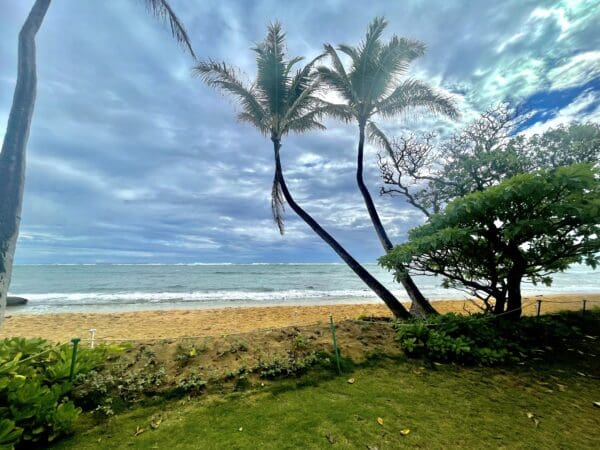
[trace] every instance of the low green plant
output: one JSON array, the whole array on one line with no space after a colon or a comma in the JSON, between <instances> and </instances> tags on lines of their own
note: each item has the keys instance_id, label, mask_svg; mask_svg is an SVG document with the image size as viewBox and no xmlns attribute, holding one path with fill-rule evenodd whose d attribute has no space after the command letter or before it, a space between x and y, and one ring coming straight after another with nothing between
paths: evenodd
<instances>
[{"instance_id":1,"label":"low green plant","mask_svg":"<svg viewBox=\"0 0 600 450\"><path fill-rule=\"evenodd\" d=\"M51 442L60 436L70 434L74 423L81 411L69 398L72 387L69 377L71 365L72 351L71 347L66 345L56 345L41 339L10 338L0 341L0 448L11 448L25 443L41 445ZM106 356L104 349L80 349L74 369L75 374L84 374L100 364Z\"/></svg>"},{"instance_id":2,"label":"low green plant","mask_svg":"<svg viewBox=\"0 0 600 450\"><path fill-rule=\"evenodd\" d=\"M204 389L207 383L201 377L197 372L191 371L187 376L179 381L176 386L176 392L179 394L197 395L201 393Z\"/></svg>"},{"instance_id":3,"label":"low green plant","mask_svg":"<svg viewBox=\"0 0 600 450\"><path fill-rule=\"evenodd\" d=\"M178 344L177 349L176 359L178 362L180 367L183 368L187 366L191 361L197 358L199 354L205 351L205 348L194 345L186 345Z\"/></svg>"},{"instance_id":4,"label":"low green plant","mask_svg":"<svg viewBox=\"0 0 600 450\"><path fill-rule=\"evenodd\" d=\"M304 355L298 355L294 353L290 353L286 355L276 355L267 360L261 358L253 371L258 373L261 378L270 379L284 378L303 374L310 368L317 365L329 366L331 363L331 357L327 352L321 351L314 351Z\"/></svg>"},{"instance_id":5,"label":"low green plant","mask_svg":"<svg viewBox=\"0 0 600 450\"><path fill-rule=\"evenodd\" d=\"M568 315L548 316L539 318L525 317L518 321L503 321L488 315L463 316L452 314L448 314L410 322L395 322L396 337L405 353L410 356L422 357L436 361L489 365L504 364L515 362L534 353L536 349L561 347L570 340L581 338L582 332Z\"/></svg>"}]
</instances>

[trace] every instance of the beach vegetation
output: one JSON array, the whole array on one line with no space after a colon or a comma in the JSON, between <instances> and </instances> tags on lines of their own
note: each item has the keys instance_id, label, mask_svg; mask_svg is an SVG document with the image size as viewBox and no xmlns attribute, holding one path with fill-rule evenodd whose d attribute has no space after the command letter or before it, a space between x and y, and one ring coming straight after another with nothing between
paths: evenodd
<instances>
[{"instance_id":1,"label":"beach vegetation","mask_svg":"<svg viewBox=\"0 0 600 450\"><path fill-rule=\"evenodd\" d=\"M42 339L9 338L0 341L0 446L7 448L23 445L37 445L44 446L58 438L71 432L74 422L82 411L70 398L73 384L70 380L72 350L69 346L53 344ZM79 352L77 362L74 367L74 375L81 375L90 371L105 360L107 353L104 349L90 350L86 349Z\"/></svg>"},{"instance_id":2,"label":"beach vegetation","mask_svg":"<svg viewBox=\"0 0 600 450\"><path fill-rule=\"evenodd\" d=\"M397 321L394 325L397 340L405 353L410 356L422 358L430 362L450 362L469 365L483 365L488 366L514 364L534 358L539 352L549 348L556 352L565 352L585 337L581 326L586 322L577 316L565 314L552 317L523 317L519 322L500 321L493 316L487 314L465 315L447 314L439 316L408 322Z\"/></svg>"},{"instance_id":3,"label":"beach vegetation","mask_svg":"<svg viewBox=\"0 0 600 450\"><path fill-rule=\"evenodd\" d=\"M319 79L316 75L315 66L324 55L318 56L299 69L294 69L304 59L300 57L288 57L285 45L285 35L280 23L276 22L269 25L266 38L252 49L256 56L257 73L255 81L250 84L244 82L241 78L238 70L224 62L205 61L195 66L194 73L209 85L234 97L241 108L237 119L253 126L263 135L270 138L273 145L275 168L271 193L271 202L273 217L280 233L284 234L284 204L287 202L291 208L317 235L329 245L336 253L390 309L398 317L408 317L409 313L393 294L369 273L347 250L295 201L286 183L281 162L282 138L291 133L303 133L308 131L326 129L320 121L324 113L325 105L318 95L321 84Z\"/></svg>"},{"instance_id":4,"label":"beach vegetation","mask_svg":"<svg viewBox=\"0 0 600 450\"><path fill-rule=\"evenodd\" d=\"M597 164L600 159L600 124L591 122L585 123L574 122L551 128L541 133L528 136L518 133L530 116L507 103L503 103L490 108L464 128L447 139L438 142L434 133L426 133L422 135L410 134L391 139L382 134L374 133L371 138L383 149L379 152L379 165L383 183L380 194L401 197L427 217L440 212L449 202L473 192L481 191L516 175L543 169L551 169L579 163Z\"/></svg>"},{"instance_id":5,"label":"beach vegetation","mask_svg":"<svg viewBox=\"0 0 600 450\"><path fill-rule=\"evenodd\" d=\"M334 360L328 352L320 351L314 351L301 355L291 351L288 355L275 355L271 357L259 360L257 365L252 369L258 373L261 378L270 379L284 378L292 376L297 376L307 372L312 367L319 365L333 367L332 362Z\"/></svg>"},{"instance_id":6,"label":"beach vegetation","mask_svg":"<svg viewBox=\"0 0 600 450\"><path fill-rule=\"evenodd\" d=\"M519 318L522 310L521 283L526 280L535 284L551 285L553 273L565 271L572 264L583 263L595 268L600 261L600 169L589 164L576 164L568 166L517 175L487 189L469 194L451 201L442 212L430 216L425 224L410 231L408 242L399 246L379 260L383 266L398 273L409 268L417 273L443 276L442 286L463 289L483 300L485 310L506 318Z\"/></svg>"},{"instance_id":7,"label":"beach vegetation","mask_svg":"<svg viewBox=\"0 0 600 450\"><path fill-rule=\"evenodd\" d=\"M425 53L425 46L423 42L393 35L388 42L382 42L382 35L388 22L382 17L376 17L369 25L363 41L356 47L343 44L335 48L329 44L325 44L325 52L331 61L332 67L322 66L318 67L319 76L326 86L343 98L343 103L326 103L325 111L330 115L345 122L357 122L359 132L356 173L356 181L366 206L373 226L385 252L392 251L393 245L382 223L371 195L364 181L364 149L366 130L376 133L381 133L375 122L376 117L391 118L406 114L416 110L426 110L433 113L439 113L452 118L457 117L458 113L452 98L434 89L425 83L411 78L402 79L407 73L411 62ZM404 286L415 307L425 314L435 313L434 309L417 287L407 271L398 281ZM344 67L338 51L350 58L351 64L349 68Z\"/></svg>"}]
</instances>

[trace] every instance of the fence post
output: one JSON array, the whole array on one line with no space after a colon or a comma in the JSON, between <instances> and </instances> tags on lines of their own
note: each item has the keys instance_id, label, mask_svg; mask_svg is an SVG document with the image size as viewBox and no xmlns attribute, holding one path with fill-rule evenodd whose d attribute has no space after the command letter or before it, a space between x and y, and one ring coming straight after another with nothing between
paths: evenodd
<instances>
[{"instance_id":1,"label":"fence post","mask_svg":"<svg viewBox=\"0 0 600 450\"><path fill-rule=\"evenodd\" d=\"M94 349L95 345L95 334L97 330L94 328L93 328L89 329L89 330L91 338L91 348Z\"/></svg>"},{"instance_id":2,"label":"fence post","mask_svg":"<svg viewBox=\"0 0 600 450\"><path fill-rule=\"evenodd\" d=\"M537 316L539 319L541 311L541 306L542 300L539 300L538 298L537 303Z\"/></svg>"},{"instance_id":3,"label":"fence post","mask_svg":"<svg viewBox=\"0 0 600 450\"><path fill-rule=\"evenodd\" d=\"M79 338L72 338L71 341L73 345L73 349L71 363L69 379L69 381L73 381L74 376L77 353L77 351L78 345L81 339Z\"/></svg>"},{"instance_id":4,"label":"fence post","mask_svg":"<svg viewBox=\"0 0 600 450\"><path fill-rule=\"evenodd\" d=\"M332 336L333 344L336 360L338 372L341 376L341 371L340 360L339 351L336 338L335 327L333 319L333 317L330 313L330 328Z\"/></svg>"},{"instance_id":5,"label":"fence post","mask_svg":"<svg viewBox=\"0 0 600 450\"><path fill-rule=\"evenodd\" d=\"M585 299L583 299L582 316L583 318L585 315L586 310L586 306L587 300Z\"/></svg>"}]
</instances>

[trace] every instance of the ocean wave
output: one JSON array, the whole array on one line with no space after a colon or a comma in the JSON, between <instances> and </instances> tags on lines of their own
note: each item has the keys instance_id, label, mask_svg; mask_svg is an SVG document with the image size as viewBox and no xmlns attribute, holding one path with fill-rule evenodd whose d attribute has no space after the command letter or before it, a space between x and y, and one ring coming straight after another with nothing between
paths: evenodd
<instances>
[{"instance_id":1,"label":"ocean wave","mask_svg":"<svg viewBox=\"0 0 600 450\"><path fill-rule=\"evenodd\" d=\"M95 292L91 293L24 293L19 295L29 299L29 306L33 307L46 306L50 307L54 306L113 305L117 307L121 305L146 303L153 304L157 303L224 302L249 302L323 299L360 298L368 299L375 297L369 289L359 290L336 290L328 291L309 289L283 290L277 291L270 289L266 289L258 291L237 291L225 290L182 292L132 292L110 293Z\"/></svg>"}]
</instances>

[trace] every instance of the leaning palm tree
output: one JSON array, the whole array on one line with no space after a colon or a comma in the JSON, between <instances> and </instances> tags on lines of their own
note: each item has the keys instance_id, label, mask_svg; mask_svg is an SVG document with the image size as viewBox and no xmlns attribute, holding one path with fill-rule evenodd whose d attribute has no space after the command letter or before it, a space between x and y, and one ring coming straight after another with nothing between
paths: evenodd
<instances>
[{"instance_id":1,"label":"leaning palm tree","mask_svg":"<svg viewBox=\"0 0 600 450\"><path fill-rule=\"evenodd\" d=\"M321 102L316 95L319 87L313 68L320 56L311 61L304 67L294 71L294 66L303 59L298 57L287 59L285 47L285 36L279 23L269 24L267 37L253 49L256 54L257 70L257 77L254 83L249 86L239 79L237 71L225 63L210 61L201 63L194 68L194 73L199 76L209 85L234 96L238 100L242 110L238 115L239 120L250 123L265 136L269 136L273 144L275 164L275 171L272 190L272 207L274 219L282 235L284 230L283 213L285 200L297 215L309 225L311 229L329 245L340 257L386 304L397 317L408 317L408 312L389 291L364 268L322 227L303 209L296 203L286 184L281 164L280 155L283 137L292 132L300 133L315 129L325 129L319 121L322 114Z\"/></svg>"},{"instance_id":2,"label":"leaning palm tree","mask_svg":"<svg viewBox=\"0 0 600 450\"><path fill-rule=\"evenodd\" d=\"M390 118L417 108L424 108L432 112L445 114L450 117L455 117L457 112L451 99L435 91L424 83L410 78L400 82L400 77L405 74L411 61L424 54L425 47L422 42L394 36L385 44L381 42L381 36L387 24L384 18L378 17L370 23L365 39L356 47L345 45L338 46L338 50L348 56L351 62L350 70L346 70L337 51L329 44L325 44L325 52L331 59L332 67L321 66L317 69L321 80L345 101L341 104L328 103L326 109L327 113L346 122L354 121L358 122L359 134L356 180L375 230L385 252L392 250L393 245L385 230L363 177L363 158L366 129L381 139L386 138L373 121L376 116ZM426 314L435 313L435 310L419 290L408 273L404 273L399 279L412 301L414 308Z\"/></svg>"},{"instance_id":3,"label":"leaning palm tree","mask_svg":"<svg viewBox=\"0 0 600 450\"><path fill-rule=\"evenodd\" d=\"M36 0L19 34L17 80L6 131L0 155L0 244L0 326L4 318L8 291L12 273L13 261L19 232L25 179L25 167L26 151L35 103L37 85L35 37L41 25L50 4L50 0ZM191 44L186 31L166 0L145 0L148 10L157 17L168 22L174 38L195 58Z\"/></svg>"}]
</instances>

